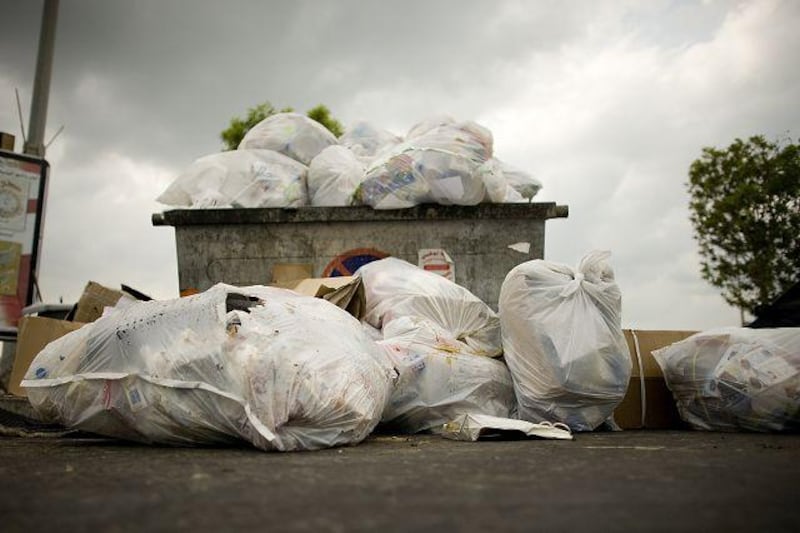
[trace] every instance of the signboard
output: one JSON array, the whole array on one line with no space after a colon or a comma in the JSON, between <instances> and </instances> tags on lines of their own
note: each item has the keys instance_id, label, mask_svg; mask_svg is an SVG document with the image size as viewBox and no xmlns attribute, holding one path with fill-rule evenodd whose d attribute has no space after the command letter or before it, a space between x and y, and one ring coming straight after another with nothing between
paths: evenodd
<instances>
[{"instance_id":1,"label":"signboard","mask_svg":"<svg viewBox=\"0 0 800 533\"><path fill-rule=\"evenodd\" d=\"M370 262L382 259L389 256L391 254L372 248L359 248L346 251L333 258L325 268L322 275L324 277L329 277L348 276L352 275L362 266Z\"/></svg>"},{"instance_id":2,"label":"signboard","mask_svg":"<svg viewBox=\"0 0 800 533\"><path fill-rule=\"evenodd\" d=\"M427 271L435 273L455 283L454 262L444 249L420 249L418 252L418 266Z\"/></svg>"},{"instance_id":3,"label":"signboard","mask_svg":"<svg viewBox=\"0 0 800 533\"><path fill-rule=\"evenodd\" d=\"M43 219L46 184L49 167L47 162L38 158L6 151L0 149L0 329L15 328L22 313L22 308L32 303L35 279L37 271Z\"/></svg>"}]
</instances>

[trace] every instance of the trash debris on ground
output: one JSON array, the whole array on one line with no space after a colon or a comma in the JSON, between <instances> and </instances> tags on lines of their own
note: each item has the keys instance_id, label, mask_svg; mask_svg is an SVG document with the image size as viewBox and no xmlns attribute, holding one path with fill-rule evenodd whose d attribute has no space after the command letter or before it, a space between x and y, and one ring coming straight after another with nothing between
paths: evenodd
<instances>
[{"instance_id":1,"label":"trash debris on ground","mask_svg":"<svg viewBox=\"0 0 800 533\"><path fill-rule=\"evenodd\" d=\"M683 419L696 429L706 430L729 431L741 429L755 431L796 431L800 429L800 328L771 328L759 329L737 328L720 328L699 333L653 353L661 368Z\"/></svg>"},{"instance_id":2,"label":"trash debris on ground","mask_svg":"<svg viewBox=\"0 0 800 533\"><path fill-rule=\"evenodd\" d=\"M477 354L492 357L500 356L503 351L499 317L489 306L463 287L440 276L394 257L390 257L363 265L356 273L363 279L366 296L366 321L376 328L382 328L398 317L417 316L429 319L456 339L466 344Z\"/></svg>"},{"instance_id":3,"label":"trash debris on ground","mask_svg":"<svg viewBox=\"0 0 800 533\"><path fill-rule=\"evenodd\" d=\"M493 440L523 438L530 438L572 440L573 436L568 426L560 423L553 424L548 422L534 423L522 420L505 418L478 414L466 414L445 424L442 433L443 437L454 440L474 442L480 440Z\"/></svg>"},{"instance_id":4,"label":"trash debris on ground","mask_svg":"<svg viewBox=\"0 0 800 533\"><path fill-rule=\"evenodd\" d=\"M320 123L304 115L297 113L277 113L266 118L251 128L246 134L238 146L238 150L266 149L279 152L307 166L324 149L329 146L338 144L336 137Z\"/></svg>"},{"instance_id":5,"label":"trash debris on ground","mask_svg":"<svg viewBox=\"0 0 800 533\"><path fill-rule=\"evenodd\" d=\"M156 200L169 206L202 208L231 207L296 207L308 205L307 180L308 167L276 151L263 149L229 151L208 155L198 159L178 176Z\"/></svg>"},{"instance_id":6,"label":"trash debris on ground","mask_svg":"<svg viewBox=\"0 0 800 533\"><path fill-rule=\"evenodd\" d=\"M385 356L366 335L359 322L334 304L285 289L266 287L240 288L219 284L204 293L176 300L143 302L112 313L48 345L35 359L24 379L31 403L43 419L102 435L143 442L185 445L223 443L244 440L263 450L302 450L357 443L364 439L378 423L387 401L393 372Z\"/></svg>"},{"instance_id":7,"label":"trash debris on ground","mask_svg":"<svg viewBox=\"0 0 800 533\"><path fill-rule=\"evenodd\" d=\"M452 337L449 333L429 320L418 317L398 317L383 327L384 339L377 342L385 351L399 375L393 387L387 407L383 414L382 423L392 430L402 433L415 433L428 430L441 431L442 425L463 414L484 414L508 418L514 409L515 399L511 376L504 362L476 354L470 347Z\"/></svg>"},{"instance_id":8,"label":"trash debris on ground","mask_svg":"<svg viewBox=\"0 0 800 533\"><path fill-rule=\"evenodd\" d=\"M535 422L543 420L566 423L573 431L591 431L608 419L625 394L631 373L631 361L621 327L621 295L608 262L609 252L592 252L583 258L577 269L544 260L533 260L517 266L508 274L501 288L499 307L505 359L513 377L520 419Z\"/></svg>"}]
</instances>

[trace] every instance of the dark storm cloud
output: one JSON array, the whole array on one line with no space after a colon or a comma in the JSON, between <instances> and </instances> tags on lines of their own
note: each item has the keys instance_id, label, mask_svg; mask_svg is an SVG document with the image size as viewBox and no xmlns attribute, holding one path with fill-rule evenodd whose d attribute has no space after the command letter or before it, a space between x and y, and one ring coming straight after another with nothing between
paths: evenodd
<instances>
[{"instance_id":1,"label":"dark storm cloud","mask_svg":"<svg viewBox=\"0 0 800 533\"><path fill-rule=\"evenodd\" d=\"M176 173L196 158L219 149L218 135L231 117L264 100L303 111L323 102L345 123L363 118L402 134L416 121L438 112L481 121L493 130L497 155L538 175L545 185L541 198L571 205L570 219L549 221L546 254L551 259L574 264L591 248L608 248L627 302L623 322L640 327L696 327L727 323L738 317L700 277L687 217L686 170L703 145L723 146L739 135L797 133L800 112L793 103L800 92L800 68L790 50L797 49L800 4L789 0L605 2L457 1L85 1L61 1L47 137L64 123L65 131L49 152L53 167L42 284L55 294L77 295L87 278L136 284L160 297L175 292L174 240L169 229L149 227L149 214L163 208L152 201ZM30 102L41 2L11 1L0 22L0 130L17 131L13 87L20 87L24 101Z\"/></svg>"}]
</instances>

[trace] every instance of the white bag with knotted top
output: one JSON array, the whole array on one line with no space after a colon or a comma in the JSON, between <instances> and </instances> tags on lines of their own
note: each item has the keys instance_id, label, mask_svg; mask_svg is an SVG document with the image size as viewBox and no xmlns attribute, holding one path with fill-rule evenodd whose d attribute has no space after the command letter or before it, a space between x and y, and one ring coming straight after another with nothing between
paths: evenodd
<instances>
[{"instance_id":1,"label":"white bag with knotted top","mask_svg":"<svg viewBox=\"0 0 800 533\"><path fill-rule=\"evenodd\" d=\"M508 274L501 288L499 307L505 358L513 377L520 418L533 422L548 421L566 423L572 430L583 431L595 429L608 419L625 394L631 371L630 357L621 329L621 294L607 260L610 254L606 252L590 252L580 263L576 270L568 266L542 260L530 261L517 266Z\"/></svg>"}]
</instances>

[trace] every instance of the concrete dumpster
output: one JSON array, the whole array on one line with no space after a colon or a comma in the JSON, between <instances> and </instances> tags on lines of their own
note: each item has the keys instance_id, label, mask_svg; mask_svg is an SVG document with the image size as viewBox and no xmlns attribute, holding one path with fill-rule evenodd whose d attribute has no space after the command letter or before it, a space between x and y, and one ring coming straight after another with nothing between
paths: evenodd
<instances>
[{"instance_id":1,"label":"concrete dumpster","mask_svg":"<svg viewBox=\"0 0 800 533\"><path fill-rule=\"evenodd\" d=\"M503 279L515 265L528 260L543 257L546 219L568 217L568 208L551 202L521 204L482 204L475 206L424 205L398 210L374 210L369 207L342 207L177 209L154 214L151 219L154 226L174 226L175 232L180 294L203 291L219 281L236 285L269 284L280 279L279 272L294 268L313 278L352 274L361 264L391 255L419 265L421 250L445 251L455 281L495 308Z\"/></svg>"}]
</instances>

